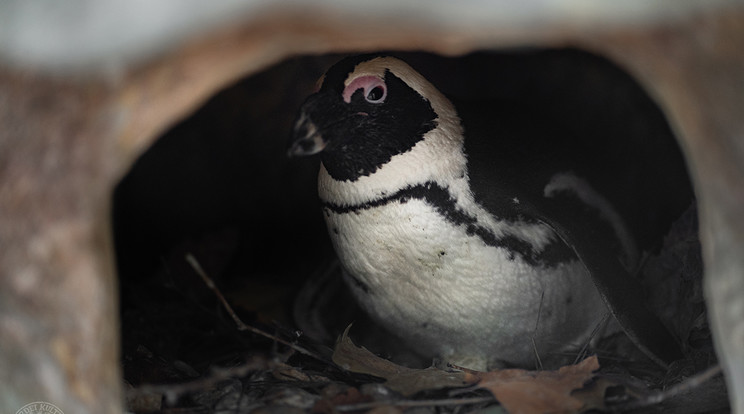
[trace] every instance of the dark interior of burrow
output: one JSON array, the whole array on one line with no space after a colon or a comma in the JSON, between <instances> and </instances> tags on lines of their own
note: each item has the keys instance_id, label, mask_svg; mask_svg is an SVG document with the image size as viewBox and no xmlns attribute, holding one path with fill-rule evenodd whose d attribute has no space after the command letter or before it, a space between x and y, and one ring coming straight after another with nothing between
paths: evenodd
<instances>
[{"instance_id":1,"label":"dark interior of burrow","mask_svg":"<svg viewBox=\"0 0 744 414\"><path fill-rule=\"evenodd\" d=\"M194 256L244 322L328 358L337 335L353 322L351 337L378 354L410 366L429 366L432 360L422 360L373 323L356 306L343 285L316 194L319 158L288 158L288 144L298 110L324 72L343 55L292 57L225 87L186 118L170 128L134 164L114 192L113 224L120 288L122 332L122 361L127 384L179 383L205 375L214 367L234 366L251 357L279 359L311 371L346 378L341 370L307 357L274 340L239 329L185 256ZM410 64L447 95L461 99L491 99L520 102L540 108L586 136L606 143L641 142L672 132L660 109L634 78L607 59L577 50L520 49L449 57L417 52L392 52ZM676 226L675 258L655 266L672 267L677 281L662 280L648 289L649 303L663 296L677 304L662 303L657 311L685 343L688 359L676 369L689 373L709 365L715 359L707 328L700 279L702 272L694 202ZM670 376L624 344L613 343L595 350L607 367L657 383ZM688 178L680 175L679 186L689 186ZM188 398L179 403L199 405ZM664 159L660 159L657 168L664 169Z\"/></svg>"}]
</instances>

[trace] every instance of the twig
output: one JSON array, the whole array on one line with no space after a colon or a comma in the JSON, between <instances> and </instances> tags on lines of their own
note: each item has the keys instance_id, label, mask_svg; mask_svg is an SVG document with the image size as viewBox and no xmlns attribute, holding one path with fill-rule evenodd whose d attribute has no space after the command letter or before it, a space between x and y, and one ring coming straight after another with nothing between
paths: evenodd
<instances>
[{"instance_id":1,"label":"twig","mask_svg":"<svg viewBox=\"0 0 744 414\"><path fill-rule=\"evenodd\" d=\"M127 391L127 397L134 398L151 394L163 394L169 404L173 404L177 401L179 397L190 392L199 391L208 389L225 380L242 377L252 371L268 369L272 362L259 358L252 358L244 363L235 367L229 368L213 368L209 375L192 381L175 384L143 384L133 389Z\"/></svg>"},{"instance_id":2,"label":"twig","mask_svg":"<svg viewBox=\"0 0 744 414\"><path fill-rule=\"evenodd\" d=\"M453 406L491 402L495 401L494 396L486 396L482 397L461 398L451 399L427 400L381 401L377 401L353 404L339 405L334 408L341 412L355 411L372 409L382 406L391 406L411 408L413 407L448 406Z\"/></svg>"},{"instance_id":3,"label":"twig","mask_svg":"<svg viewBox=\"0 0 744 414\"><path fill-rule=\"evenodd\" d=\"M537 347L535 339L538 330L540 319L544 298L544 289L541 293L541 297L538 310L535 326L531 340L533 348L534 353L536 358L536 370L542 370L543 366Z\"/></svg>"},{"instance_id":4,"label":"twig","mask_svg":"<svg viewBox=\"0 0 744 414\"><path fill-rule=\"evenodd\" d=\"M665 390L654 392L640 399L618 406L617 409L628 410L641 408L657 404L698 387L709 380L721 373L721 366L717 364Z\"/></svg>"},{"instance_id":5,"label":"twig","mask_svg":"<svg viewBox=\"0 0 744 414\"><path fill-rule=\"evenodd\" d=\"M193 255L188 252L185 257L186 261L190 264L205 283L214 293L225 309L235 322L239 331L249 331L255 334L265 337L274 341L285 345L298 352L323 362L327 362L326 360L312 352L296 344L290 342L264 331L246 324L239 318L213 281L206 273Z\"/></svg>"},{"instance_id":6,"label":"twig","mask_svg":"<svg viewBox=\"0 0 744 414\"><path fill-rule=\"evenodd\" d=\"M237 315L224 297L220 290L217 287L212 279L208 276L199 263L191 253L187 253L185 257L186 261L188 262L209 288L210 288L220 301L228 313L232 318L240 331L247 330L251 330L251 327L245 324ZM279 338L271 338L275 340Z\"/></svg>"},{"instance_id":7,"label":"twig","mask_svg":"<svg viewBox=\"0 0 744 414\"><path fill-rule=\"evenodd\" d=\"M611 312L606 312L600 321L596 324L591 333L589 337L579 352L574 361L574 365L578 363L586 353L586 352L595 336L599 333L599 330L605 326L607 322L611 315Z\"/></svg>"}]
</instances>

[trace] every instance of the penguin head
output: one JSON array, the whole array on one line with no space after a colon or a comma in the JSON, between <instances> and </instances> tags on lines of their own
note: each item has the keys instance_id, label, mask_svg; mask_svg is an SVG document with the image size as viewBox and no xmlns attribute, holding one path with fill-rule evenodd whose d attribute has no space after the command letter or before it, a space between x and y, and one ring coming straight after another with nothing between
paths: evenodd
<instances>
[{"instance_id":1,"label":"penguin head","mask_svg":"<svg viewBox=\"0 0 744 414\"><path fill-rule=\"evenodd\" d=\"M320 153L323 165L330 176L339 181L355 181L362 177L372 175L398 155L407 153L440 126L445 118L459 125L454 109L449 101L421 75L401 60L392 57L366 55L346 58L330 68L321 80L318 90L307 99L302 107L293 131L293 141L288 154L296 156Z\"/></svg>"}]
</instances>

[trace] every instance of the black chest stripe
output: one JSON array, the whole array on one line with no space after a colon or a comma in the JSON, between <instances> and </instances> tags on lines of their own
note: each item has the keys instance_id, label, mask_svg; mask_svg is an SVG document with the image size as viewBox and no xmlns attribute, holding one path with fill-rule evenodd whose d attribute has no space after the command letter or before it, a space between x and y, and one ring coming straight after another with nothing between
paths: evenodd
<instances>
[{"instance_id":1,"label":"black chest stripe","mask_svg":"<svg viewBox=\"0 0 744 414\"><path fill-rule=\"evenodd\" d=\"M324 202L322 206L337 214L352 213L389 204L393 202L405 203L412 199L422 200L436 209L439 214L452 224L465 227L468 235L479 237L488 246L503 248L508 251L511 261L517 255L530 265L540 265L550 267L576 259L575 253L558 238L549 243L545 248L538 252L528 241L513 235L496 236L492 231L479 224L476 218L468 214L457 207L456 202L447 189L432 182L407 187L396 192L376 200L352 206L341 206L331 203Z\"/></svg>"}]
</instances>

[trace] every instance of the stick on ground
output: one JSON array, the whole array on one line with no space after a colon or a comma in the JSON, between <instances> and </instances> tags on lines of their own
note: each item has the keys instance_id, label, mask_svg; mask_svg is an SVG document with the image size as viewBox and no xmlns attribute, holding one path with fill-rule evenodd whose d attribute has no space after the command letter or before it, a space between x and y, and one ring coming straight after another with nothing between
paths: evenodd
<instances>
[{"instance_id":1,"label":"stick on ground","mask_svg":"<svg viewBox=\"0 0 744 414\"><path fill-rule=\"evenodd\" d=\"M274 341L285 345L298 352L324 362L328 362L326 360L312 352L296 344L290 342L264 331L246 324L239 318L212 279L207 274L193 255L189 253L185 256L186 261L190 264L205 283L214 293L225 309L235 322L239 331L249 331L255 334L265 337Z\"/></svg>"}]
</instances>

